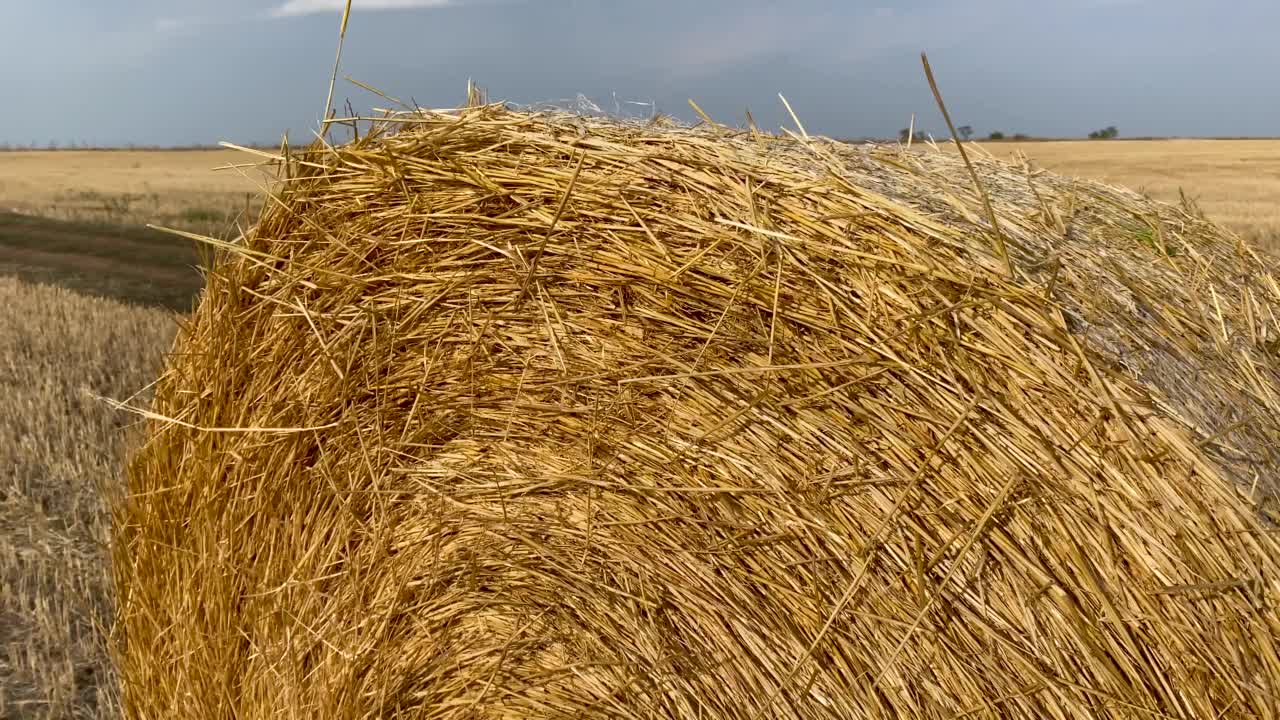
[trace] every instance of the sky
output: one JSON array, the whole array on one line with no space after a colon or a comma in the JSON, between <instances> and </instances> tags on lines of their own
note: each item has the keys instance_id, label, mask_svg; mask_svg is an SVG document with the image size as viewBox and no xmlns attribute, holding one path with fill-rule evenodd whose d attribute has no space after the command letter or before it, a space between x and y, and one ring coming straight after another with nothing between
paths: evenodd
<instances>
[{"instance_id":1,"label":"sky","mask_svg":"<svg viewBox=\"0 0 1280 720\"><path fill-rule=\"evenodd\" d=\"M762 128L794 127L778 96L784 95L808 132L838 137L892 137L917 113L917 127L947 137L921 68L920 51L926 51L954 120L984 135L993 130L1072 138L1114 124L1123 136L1280 136L1280 99L1274 74L1280 67L1280 2L1273 0L788 0L354 0L341 73L423 106L450 107L463 103L469 77L488 90L490 99L524 104L562 101L585 95L605 110L658 111L693 121L690 97L719 122L741 125L747 108ZM0 117L0 144L169 145L276 142L286 133L298 142L308 140L323 112L344 0L0 0L0 86L6 110ZM340 78L334 104L350 101L362 113L388 103Z\"/></svg>"}]
</instances>

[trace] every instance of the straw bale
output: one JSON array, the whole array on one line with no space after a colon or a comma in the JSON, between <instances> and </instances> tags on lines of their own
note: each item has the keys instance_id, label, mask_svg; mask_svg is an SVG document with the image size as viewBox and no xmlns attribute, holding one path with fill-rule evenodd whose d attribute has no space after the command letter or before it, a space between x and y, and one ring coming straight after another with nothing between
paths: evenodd
<instances>
[{"instance_id":1,"label":"straw bale","mask_svg":"<svg viewBox=\"0 0 1280 720\"><path fill-rule=\"evenodd\" d=\"M129 717L740 718L988 717L1280 717L1280 540L1274 526L1280 483L1280 288L1265 259L1191 210L982 156L973 159L998 221L995 229L959 157L932 147L847 146L826 139L485 107L392 114L372 133L339 147L315 146L280 159L281 186L255 228L219 249L200 302L158 383L146 442L129 465L130 498L116 514L117 645Z\"/></svg>"}]
</instances>

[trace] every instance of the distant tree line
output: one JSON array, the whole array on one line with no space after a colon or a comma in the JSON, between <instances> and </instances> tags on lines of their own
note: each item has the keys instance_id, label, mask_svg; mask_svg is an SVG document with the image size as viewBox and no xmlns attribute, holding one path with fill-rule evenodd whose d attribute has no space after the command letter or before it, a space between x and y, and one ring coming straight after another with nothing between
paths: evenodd
<instances>
[{"instance_id":1,"label":"distant tree line","mask_svg":"<svg viewBox=\"0 0 1280 720\"><path fill-rule=\"evenodd\" d=\"M926 132L922 130L918 130L913 133L910 128L901 128L898 133L898 137L900 142L906 143L909 139L915 142L926 142L928 138Z\"/></svg>"},{"instance_id":2,"label":"distant tree line","mask_svg":"<svg viewBox=\"0 0 1280 720\"><path fill-rule=\"evenodd\" d=\"M913 133L908 127L898 130L898 140L905 144L909 139L914 142L926 142L929 138L929 134L923 130L917 130ZM1009 139L1017 141L1025 141L1033 139L1031 135L1019 132L1008 135L1002 130L993 130L985 138L990 141L999 141ZM969 125L956 127L956 131L962 141L968 141L974 138L975 132L973 127Z\"/></svg>"},{"instance_id":3,"label":"distant tree line","mask_svg":"<svg viewBox=\"0 0 1280 720\"><path fill-rule=\"evenodd\" d=\"M21 143L0 142L0 152L42 150L193 150L218 149L217 145L199 145L165 146L130 143L123 145L97 145L82 141L62 143L57 140L51 140L43 144L33 141L25 144ZM910 141L923 143L929 140L928 131L903 128L898 131L898 140L903 143ZM1033 139L1030 135L1020 132L1009 135L1001 130L993 130L985 137L989 141L1000 141L1004 140L1025 141ZM1103 128L1089 132L1087 137L1092 140L1104 140L1117 138L1119 134L1118 128L1112 124ZM955 128L961 140L968 141L975 137L974 128L968 124ZM274 148L275 143L243 143L246 147L261 148Z\"/></svg>"},{"instance_id":4,"label":"distant tree line","mask_svg":"<svg viewBox=\"0 0 1280 720\"><path fill-rule=\"evenodd\" d=\"M1020 132L1016 132L1011 135L1006 134L1003 130L993 130L987 135L987 140L992 141L1012 140L1015 141L1025 141L1032 140L1034 136Z\"/></svg>"},{"instance_id":5,"label":"distant tree line","mask_svg":"<svg viewBox=\"0 0 1280 720\"><path fill-rule=\"evenodd\" d=\"M1031 135L1019 132L1008 134L1001 130L993 130L985 137L989 141L1000 141L1004 140L1027 141L1034 139ZM909 139L914 142L926 142L929 138L929 134L923 130L917 130L913 132L910 128L903 128L898 131L898 141L906 143ZM1118 127L1111 125L1104 128L1090 132L1087 137L1093 140L1100 140L1113 139L1119 136ZM955 128L961 140L967 141L972 139L975 135L973 126L966 125Z\"/></svg>"}]
</instances>

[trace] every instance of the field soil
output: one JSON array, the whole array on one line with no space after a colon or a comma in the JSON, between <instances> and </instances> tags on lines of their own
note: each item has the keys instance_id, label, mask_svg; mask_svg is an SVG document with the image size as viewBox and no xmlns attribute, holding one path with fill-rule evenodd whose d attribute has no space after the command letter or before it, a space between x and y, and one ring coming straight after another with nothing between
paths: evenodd
<instances>
[{"instance_id":1,"label":"field soil","mask_svg":"<svg viewBox=\"0 0 1280 720\"><path fill-rule=\"evenodd\" d=\"M59 220L0 212L0 275L20 278L27 281L60 286L87 294L182 311L189 310L203 280L196 267L201 262L195 242L171 234L136 226L116 226Z\"/></svg>"}]
</instances>

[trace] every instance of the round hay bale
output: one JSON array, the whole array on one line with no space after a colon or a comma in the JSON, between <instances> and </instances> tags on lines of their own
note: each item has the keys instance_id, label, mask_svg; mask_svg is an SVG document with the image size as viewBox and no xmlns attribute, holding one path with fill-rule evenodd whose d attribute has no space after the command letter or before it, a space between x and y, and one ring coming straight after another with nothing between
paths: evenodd
<instances>
[{"instance_id":1,"label":"round hay bale","mask_svg":"<svg viewBox=\"0 0 1280 720\"><path fill-rule=\"evenodd\" d=\"M202 296L157 386L146 441L128 467L131 496L117 511L118 644L126 714L133 718L415 717L450 718L1276 717L1280 712L1280 542L1272 523L1280 474L1280 286L1254 251L1187 209L1161 205L1129 192L976 157L981 192L955 155L707 127L688 128L486 107L392 115L363 139L281 158L281 187L253 231L220 247Z\"/></svg>"}]
</instances>

